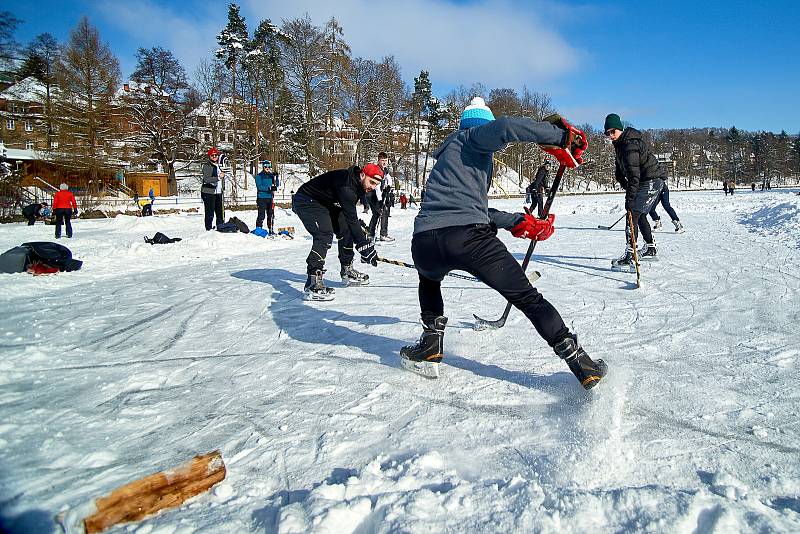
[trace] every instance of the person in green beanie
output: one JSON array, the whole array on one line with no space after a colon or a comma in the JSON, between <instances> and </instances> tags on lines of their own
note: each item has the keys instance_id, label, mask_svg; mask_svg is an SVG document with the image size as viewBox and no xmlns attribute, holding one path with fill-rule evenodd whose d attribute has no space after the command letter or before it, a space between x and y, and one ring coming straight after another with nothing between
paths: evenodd
<instances>
[{"instance_id":1,"label":"person in green beanie","mask_svg":"<svg viewBox=\"0 0 800 534\"><path fill-rule=\"evenodd\" d=\"M657 260L657 250L650 225L646 216L657 202L667 176L666 171L656 158L650 145L639 130L629 127L625 128L619 115L613 113L606 116L604 127L604 133L613 143L615 154L615 178L625 190L625 209L632 214L634 237L630 236L631 226L626 224L626 247L622 256L612 261L612 270L633 270L633 255L632 242L636 242L638 228L647 244L639 251L639 258L645 260Z\"/></svg>"}]
</instances>

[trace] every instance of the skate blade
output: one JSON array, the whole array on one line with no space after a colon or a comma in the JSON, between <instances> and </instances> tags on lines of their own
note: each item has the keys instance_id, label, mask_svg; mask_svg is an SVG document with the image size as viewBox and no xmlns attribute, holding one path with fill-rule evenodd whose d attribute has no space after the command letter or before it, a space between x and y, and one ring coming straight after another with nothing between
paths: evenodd
<instances>
[{"instance_id":1,"label":"skate blade","mask_svg":"<svg viewBox=\"0 0 800 534\"><path fill-rule=\"evenodd\" d=\"M369 279L362 281L353 280L348 278L342 278L342 282L346 287L353 286L364 286L369 285L370 282Z\"/></svg>"},{"instance_id":2,"label":"skate blade","mask_svg":"<svg viewBox=\"0 0 800 534\"><path fill-rule=\"evenodd\" d=\"M309 301L332 301L335 297L333 293L328 293L324 295L315 294L309 293L304 293L304 300Z\"/></svg>"},{"instance_id":3,"label":"skate blade","mask_svg":"<svg viewBox=\"0 0 800 534\"><path fill-rule=\"evenodd\" d=\"M429 379L435 379L439 377L439 363L431 362L420 362L411 360L403 356L400 356L401 368Z\"/></svg>"},{"instance_id":4,"label":"skate blade","mask_svg":"<svg viewBox=\"0 0 800 534\"><path fill-rule=\"evenodd\" d=\"M635 266L612 266L611 269L612 271L626 273L635 273L636 271Z\"/></svg>"}]
</instances>

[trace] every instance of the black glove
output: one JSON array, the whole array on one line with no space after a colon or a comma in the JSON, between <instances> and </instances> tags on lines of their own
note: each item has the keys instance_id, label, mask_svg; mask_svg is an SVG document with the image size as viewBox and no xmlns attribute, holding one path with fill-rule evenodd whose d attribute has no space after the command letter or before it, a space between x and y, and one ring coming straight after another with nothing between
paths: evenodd
<instances>
[{"instance_id":1,"label":"black glove","mask_svg":"<svg viewBox=\"0 0 800 534\"><path fill-rule=\"evenodd\" d=\"M372 244L368 244L360 248L356 248L361 256L362 263L368 263L376 267L378 262L377 258L377 254Z\"/></svg>"},{"instance_id":2,"label":"black glove","mask_svg":"<svg viewBox=\"0 0 800 534\"><path fill-rule=\"evenodd\" d=\"M78 215L78 211L79 210L75 209L73 211L73 217L77 217Z\"/></svg>"}]
</instances>

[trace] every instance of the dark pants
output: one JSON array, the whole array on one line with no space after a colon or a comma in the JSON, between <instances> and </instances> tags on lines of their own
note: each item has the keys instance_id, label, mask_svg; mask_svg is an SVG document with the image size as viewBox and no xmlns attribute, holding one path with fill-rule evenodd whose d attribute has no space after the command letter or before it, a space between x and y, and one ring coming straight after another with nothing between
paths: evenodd
<instances>
[{"instance_id":1,"label":"dark pants","mask_svg":"<svg viewBox=\"0 0 800 534\"><path fill-rule=\"evenodd\" d=\"M273 231L274 217L274 204L272 198L257 198L257 205L258 213L256 223L256 227L261 228L266 215L268 230Z\"/></svg>"},{"instance_id":2,"label":"dark pants","mask_svg":"<svg viewBox=\"0 0 800 534\"><path fill-rule=\"evenodd\" d=\"M334 233L337 238L339 260L342 266L351 265L355 256L352 235L341 210L330 210L321 204L313 200L305 198L299 198L295 195L292 205L292 209L298 216L306 229L313 236L312 248L306 260L308 274L312 274L319 270L323 270L327 253L332 243Z\"/></svg>"},{"instance_id":3,"label":"dark pants","mask_svg":"<svg viewBox=\"0 0 800 534\"><path fill-rule=\"evenodd\" d=\"M534 204L538 210L535 212L541 216L543 209L543 197L538 193L531 193L531 210L533 211Z\"/></svg>"},{"instance_id":4,"label":"dark pants","mask_svg":"<svg viewBox=\"0 0 800 534\"><path fill-rule=\"evenodd\" d=\"M34 215L28 215L26 217L28 221L28 226L32 226L34 225L36 220L36 216Z\"/></svg>"},{"instance_id":5,"label":"dark pants","mask_svg":"<svg viewBox=\"0 0 800 534\"><path fill-rule=\"evenodd\" d=\"M657 178L640 184L640 187L634 200L634 206L632 212L634 231L634 242L638 239L637 227L641 233L646 243L653 243L652 230L649 221L646 216L653 208L659 197L664 184L662 180ZM626 246L631 247L630 226L626 224Z\"/></svg>"},{"instance_id":6,"label":"dark pants","mask_svg":"<svg viewBox=\"0 0 800 534\"><path fill-rule=\"evenodd\" d=\"M666 184L664 184L660 194L649 213L650 217L655 221L661 220L656 210L660 201L660 203L671 218L672 221L679 221L679 217L671 205L669 199L669 190Z\"/></svg>"},{"instance_id":7,"label":"dark pants","mask_svg":"<svg viewBox=\"0 0 800 534\"><path fill-rule=\"evenodd\" d=\"M71 223L71 219L73 211L69 208L57 208L53 210L56 218L55 238L61 238L61 228L62 224L65 224L66 231L66 235L69 239L73 235Z\"/></svg>"},{"instance_id":8,"label":"dark pants","mask_svg":"<svg viewBox=\"0 0 800 534\"><path fill-rule=\"evenodd\" d=\"M368 196L370 207L372 211L372 215L369 226L370 235L376 236L376 229L379 219L380 221L380 236L388 236L388 227L389 207L384 205L374 196Z\"/></svg>"},{"instance_id":9,"label":"dark pants","mask_svg":"<svg viewBox=\"0 0 800 534\"><path fill-rule=\"evenodd\" d=\"M223 194L218 194L201 192L201 197L203 201L205 214L205 226L206 230L212 230L214 217L216 214L216 224L218 225L224 222L223 205Z\"/></svg>"},{"instance_id":10,"label":"dark pants","mask_svg":"<svg viewBox=\"0 0 800 534\"><path fill-rule=\"evenodd\" d=\"M557 310L533 287L518 263L489 225L477 224L431 230L413 235L412 243L412 257L419 274L419 300L423 320L444 315L444 306L441 291L441 282L446 274L452 270L462 270L470 273L495 290L526 315L541 336L551 347L570 333Z\"/></svg>"},{"instance_id":11,"label":"dark pants","mask_svg":"<svg viewBox=\"0 0 800 534\"><path fill-rule=\"evenodd\" d=\"M141 215L144 216L151 216L153 215L152 208L152 204L144 204L146 205L142 206L142 211Z\"/></svg>"}]
</instances>

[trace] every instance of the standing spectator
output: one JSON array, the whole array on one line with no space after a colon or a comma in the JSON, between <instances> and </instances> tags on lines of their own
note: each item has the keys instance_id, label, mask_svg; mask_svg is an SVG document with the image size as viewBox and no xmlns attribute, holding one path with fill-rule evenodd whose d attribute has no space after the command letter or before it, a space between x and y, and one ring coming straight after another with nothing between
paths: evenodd
<instances>
[{"instance_id":1,"label":"standing spectator","mask_svg":"<svg viewBox=\"0 0 800 534\"><path fill-rule=\"evenodd\" d=\"M413 191L409 194L409 207L411 204L418 205L414 196Z\"/></svg>"},{"instance_id":2,"label":"standing spectator","mask_svg":"<svg viewBox=\"0 0 800 534\"><path fill-rule=\"evenodd\" d=\"M545 189L548 189L547 180L549 168L549 162L547 159L544 164L539 167L535 176L534 180L530 185L530 190L531 200L530 198L531 210L535 204L537 207L537 212L541 218L543 210L543 201L545 194Z\"/></svg>"},{"instance_id":3,"label":"standing spectator","mask_svg":"<svg viewBox=\"0 0 800 534\"><path fill-rule=\"evenodd\" d=\"M378 222L380 222L379 236L381 241L391 242L395 240L388 235L388 221L391 204L391 179L387 176L388 168L388 155L384 152L378 153L378 164L383 174L383 178L381 184L374 190L366 194L372 210L372 216L369 226L369 232L374 242L378 236Z\"/></svg>"},{"instance_id":4,"label":"standing spectator","mask_svg":"<svg viewBox=\"0 0 800 534\"><path fill-rule=\"evenodd\" d=\"M151 205L154 204L155 197L154 192L154 188L152 187L150 187L148 195L149 196Z\"/></svg>"},{"instance_id":5,"label":"standing spectator","mask_svg":"<svg viewBox=\"0 0 800 534\"><path fill-rule=\"evenodd\" d=\"M767 179L766 182L766 188L767 190L771 190L771 180Z\"/></svg>"},{"instance_id":6,"label":"standing spectator","mask_svg":"<svg viewBox=\"0 0 800 534\"><path fill-rule=\"evenodd\" d=\"M730 180L728 183L728 188L730 195L733 195L734 194L735 186L736 185L734 180Z\"/></svg>"},{"instance_id":7,"label":"standing spectator","mask_svg":"<svg viewBox=\"0 0 800 534\"><path fill-rule=\"evenodd\" d=\"M53 198L53 211L56 217L55 239L60 239L61 235L61 225L65 224L67 238L71 238L73 234L71 223L71 217L77 217L78 211L76 200L72 192L70 192L66 183L61 183L59 189Z\"/></svg>"},{"instance_id":8,"label":"standing spectator","mask_svg":"<svg viewBox=\"0 0 800 534\"><path fill-rule=\"evenodd\" d=\"M667 182L665 180L661 193L649 213L650 217L654 220L653 230L657 230L661 228L661 221L657 211L659 201L670 217L675 227L675 233L682 233L685 231L676 212L672 207L669 200L669 191Z\"/></svg>"},{"instance_id":9,"label":"standing spectator","mask_svg":"<svg viewBox=\"0 0 800 534\"><path fill-rule=\"evenodd\" d=\"M44 216L43 211L47 206L47 202L43 202L39 203L35 203L25 206L22 210L22 214L28 221L28 226L33 226L36 220Z\"/></svg>"},{"instance_id":10,"label":"standing spectator","mask_svg":"<svg viewBox=\"0 0 800 534\"><path fill-rule=\"evenodd\" d=\"M407 209L408 198L405 193L406 192L401 192L400 198L399 198L401 206L401 210L402 208L404 210Z\"/></svg>"},{"instance_id":11,"label":"standing spectator","mask_svg":"<svg viewBox=\"0 0 800 534\"><path fill-rule=\"evenodd\" d=\"M208 232L213 228L212 224L215 216L217 225L221 224L224 220L223 202L224 184L225 174L218 165L219 155L219 151L213 147L207 151L208 159L202 164L202 178L201 197L203 201L205 213L205 227Z\"/></svg>"},{"instance_id":12,"label":"standing spectator","mask_svg":"<svg viewBox=\"0 0 800 534\"><path fill-rule=\"evenodd\" d=\"M723 184L722 182L724 192L726 197L728 194L728 182L727 180L723 180Z\"/></svg>"},{"instance_id":13,"label":"standing spectator","mask_svg":"<svg viewBox=\"0 0 800 534\"><path fill-rule=\"evenodd\" d=\"M752 183L751 181L751 191L754 192L756 187L754 180Z\"/></svg>"},{"instance_id":14,"label":"standing spectator","mask_svg":"<svg viewBox=\"0 0 800 534\"><path fill-rule=\"evenodd\" d=\"M269 234L275 234L274 227L274 192L279 186L279 177L278 173L273 172L272 165L269 160L263 160L261 164L263 169L256 175L255 180L257 191L257 203L258 213L256 223L256 227L261 228L266 214L267 223Z\"/></svg>"},{"instance_id":15,"label":"standing spectator","mask_svg":"<svg viewBox=\"0 0 800 534\"><path fill-rule=\"evenodd\" d=\"M624 128L619 115L611 113L605 118L604 132L612 141L615 153L615 177L625 190L625 209L631 214L633 230L626 224L626 242L625 251L622 256L612 261L612 269L630 269L633 264L633 246L637 238L637 229L640 230L646 244L644 252L638 256L642 259L654 260L657 256L657 249L647 215L657 201L667 175L666 171L656 158L650 145L643 137L641 132L631 127Z\"/></svg>"}]
</instances>

